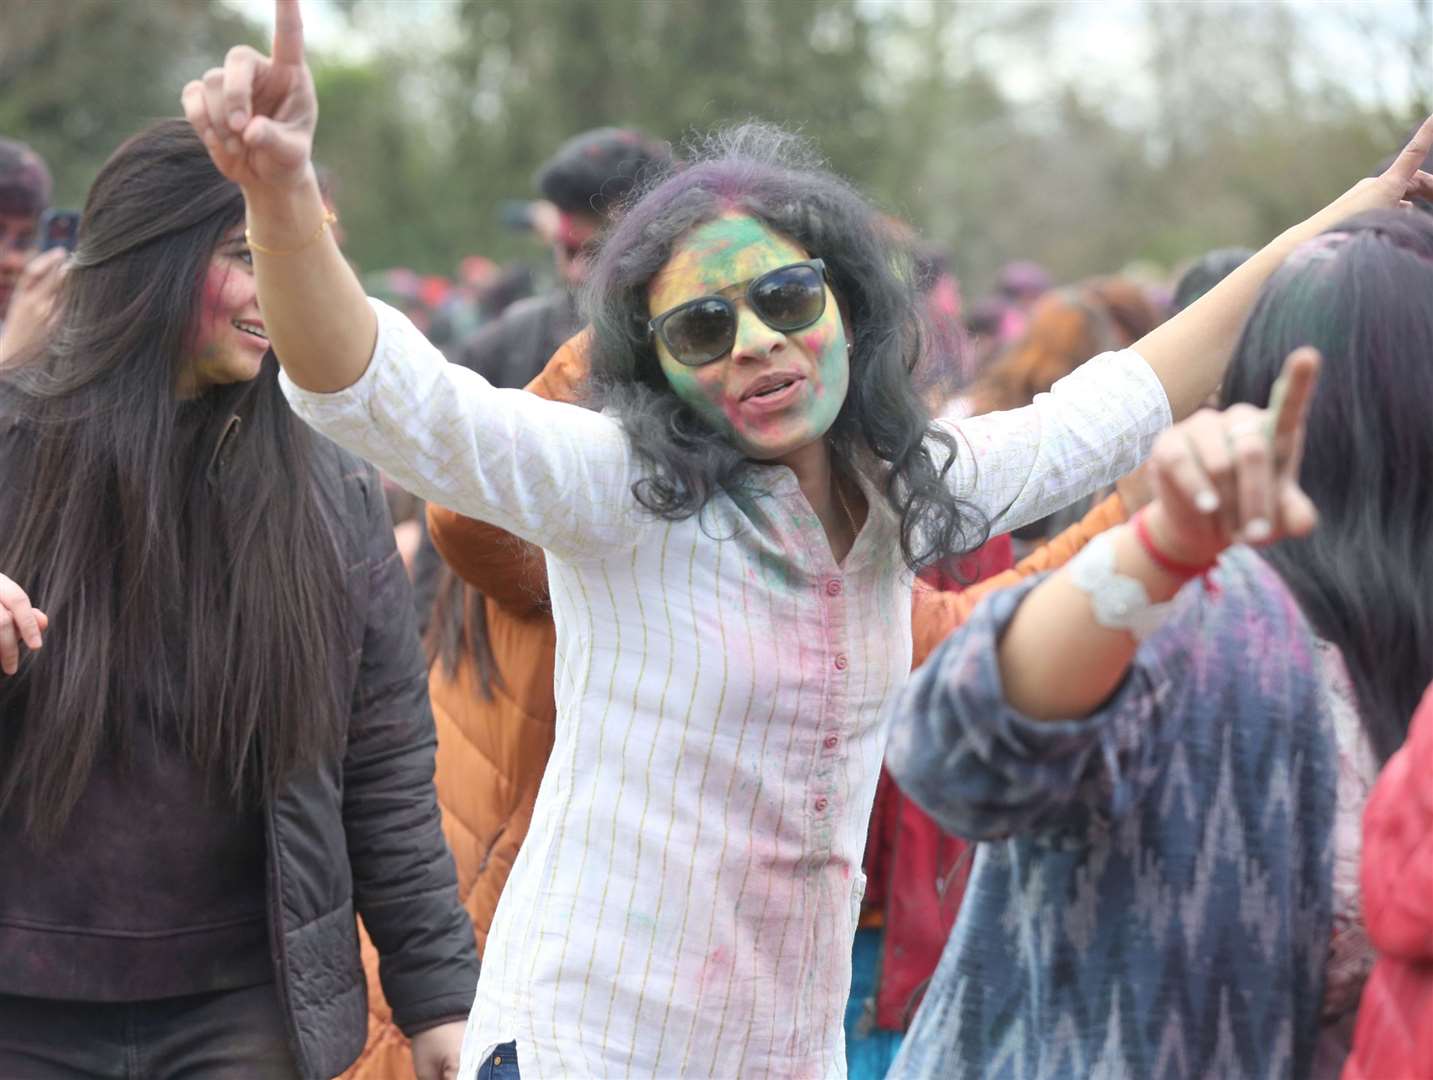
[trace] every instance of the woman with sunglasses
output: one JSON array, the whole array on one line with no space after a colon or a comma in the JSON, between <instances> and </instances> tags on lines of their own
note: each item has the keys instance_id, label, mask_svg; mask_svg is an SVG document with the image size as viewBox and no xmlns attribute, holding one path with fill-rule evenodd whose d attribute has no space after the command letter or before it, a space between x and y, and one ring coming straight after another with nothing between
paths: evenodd
<instances>
[{"instance_id":1,"label":"woman with sunglasses","mask_svg":"<svg viewBox=\"0 0 1433 1080\"><path fill-rule=\"evenodd\" d=\"M381 464L412 491L545 547L558 634L555 747L527 836L492 924L465 1047L463 1074L544 1076L843 1075L842 1031L864 835L883 751L887 706L909 671L911 567L1047 512L1134 468L1171 416L1192 410L1215 383L1250 297L1285 249L1324 219L1293 230L1183 317L1127 352L1099 358L1030 409L950 428L929 425L908 377L921 353L911 288L896 273L880 219L851 188L802 160L788 138L763 130L740 132L650 191L626 213L598 254L589 286L595 412L495 389L440 357L400 316L368 302L330 239L308 161L317 112L295 0L279 0L273 59L242 47L183 92L184 109L223 171L244 187L261 299L292 403L313 425ZM1392 183L1358 188L1338 207L1397 201Z\"/></svg>"}]
</instances>

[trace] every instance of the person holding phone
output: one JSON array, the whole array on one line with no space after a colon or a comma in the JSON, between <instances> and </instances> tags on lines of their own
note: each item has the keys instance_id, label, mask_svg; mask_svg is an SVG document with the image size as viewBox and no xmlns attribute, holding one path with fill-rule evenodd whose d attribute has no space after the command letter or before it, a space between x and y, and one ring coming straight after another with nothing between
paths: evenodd
<instances>
[{"instance_id":1,"label":"person holding phone","mask_svg":"<svg viewBox=\"0 0 1433 1080\"><path fill-rule=\"evenodd\" d=\"M994 596L912 678L892 733L888 765L905 790L949 831L981 844L961 914L892 1076L952 1080L998 1075L1336 1077L1348 1052L1359 998L1373 961L1359 896L1360 817L1381 763L1398 749L1433 667L1433 428L1426 413L1433 396L1433 217L1404 209L1352 216L1294 250L1265 287L1246 325L1222 389L1223 412L1202 411L1160 437L1151 460L1155 500L1131 521L1091 543L1060 572Z\"/></svg>"},{"instance_id":2,"label":"person holding phone","mask_svg":"<svg viewBox=\"0 0 1433 1080\"><path fill-rule=\"evenodd\" d=\"M39 335L48 324L62 279L67 251L49 251L41 241L41 227L51 199L52 181L44 161L28 145L0 136L0 365Z\"/></svg>"}]
</instances>

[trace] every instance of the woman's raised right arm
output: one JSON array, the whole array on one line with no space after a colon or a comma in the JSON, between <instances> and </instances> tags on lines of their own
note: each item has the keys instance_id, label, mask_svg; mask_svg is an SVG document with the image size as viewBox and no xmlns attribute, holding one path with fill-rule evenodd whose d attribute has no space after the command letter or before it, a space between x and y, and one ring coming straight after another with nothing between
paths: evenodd
<instances>
[{"instance_id":1,"label":"woman's raised right arm","mask_svg":"<svg viewBox=\"0 0 1433 1080\"><path fill-rule=\"evenodd\" d=\"M298 0L276 0L276 24L270 58L244 45L230 50L223 66L184 86L182 98L185 115L203 140L218 170L243 190L260 307L271 344L290 379L302 389L323 393L341 390L356 382L367 368L377 340L377 322L362 287L336 245L310 154L318 112L313 80L304 58L303 28Z\"/></svg>"},{"instance_id":2,"label":"woman's raised right arm","mask_svg":"<svg viewBox=\"0 0 1433 1080\"><path fill-rule=\"evenodd\" d=\"M224 66L185 86L185 115L203 140L217 168L244 191L261 316L286 378L284 390L297 414L328 437L376 465L410 492L512 532L561 555L595 557L631 542L634 523L626 512L632 456L616 422L585 410L494 388L475 373L449 364L401 314L370 303L335 242L310 157L317 112L313 81L305 62L299 0L276 0L276 25L271 58L245 46L230 50Z\"/></svg>"}]
</instances>

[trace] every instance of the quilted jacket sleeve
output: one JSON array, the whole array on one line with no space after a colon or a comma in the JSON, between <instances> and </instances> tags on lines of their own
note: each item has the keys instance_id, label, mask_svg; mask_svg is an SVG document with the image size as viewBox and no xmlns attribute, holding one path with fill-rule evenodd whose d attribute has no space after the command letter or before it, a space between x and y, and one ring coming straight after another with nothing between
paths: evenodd
<instances>
[{"instance_id":1,"label":"quilted jacket sleeve","mask_svg":"<svg viewBox=\"0 0 1433 1080\"><path fill-rule=\"evenodd\" d=\"M1406 744L1389 760L1372 793L1365 811L1361 876L1365 920L1370 937L1382 953L1412 961L1433 962L1433 687L1418 708Z\"/></svg>"},{"instance_id":2,"label":"quilted jacket sleeve","mask_svg":"<svg viewBox=\"0 0 1433 1080\"><path fill-rule=\"evenodd\" d=\"M477 589L512 616L525 619L545 612L550 607L545 559L541 549L518 538L500 527L430 504L427 511L429 534L437 551L465 583Z\"/></svg>"},{"instance_id":3,"label":"quilted jacket sleeve","mask_svg":"<svg viewBox=\"0 0 1433 1080\"><path fill-rule=\"evenodd\" d=\"M420 648L406 573L394 545L392 528L376 474L369 470L366 497L370 591L357 687L352 707L348 748L344 763L344 824L354 883L355 905L380 955L380 979L397 1024L409 1035L442 1020L466 1017L477 982L478 961L472 924L459 901L454 863L443 837L433 780L436 737L428 696L428 675Z\"/></svg>"}]
</instances>

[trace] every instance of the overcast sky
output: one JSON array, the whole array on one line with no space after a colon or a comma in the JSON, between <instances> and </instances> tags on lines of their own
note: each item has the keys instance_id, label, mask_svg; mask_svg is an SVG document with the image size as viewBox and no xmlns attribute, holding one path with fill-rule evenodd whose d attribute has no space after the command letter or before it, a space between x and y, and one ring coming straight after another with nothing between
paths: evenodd
<instances>
[{"instance_id":1,"label":"overcast sky","mask_svg":"<svg viewBox=\"0 0 1433 1080\"><path fill-rule=\"evenodd\" d=\"M1053 55L1005 54L998 65L1005 91L1017 101L1033 104L1046 99L1053 86L1072 83L1117 106L1117 116L1138 126L1143 102L1149 101L1148 46L1141 9L1151 2L1196 2L1200 0L1064 0L1059 48ZM1289 0L1314 40L1322 71L1337 73L1351 92L1384 105L1408 102L1414 88L1409 52L1399 46L1419 36L1418 0ZM358 59L371 52L376 40L390 34L446 36L457 0L363 0L357 33L328 0L304 0L306 35L317 49ZM264 26L272 20L272 0L225 0ZM877 10L884 6L921 5L943 0L864 0ZM1433 39L1422 42L1425 68L1433 59ZM1021 0L987 0L1009 6ZM572 0L576 3L599 3L603 0ZM790 4L801 0L768 0ZM666 4L681 0L650 0Z\"/></svg>"}]
</instances>

